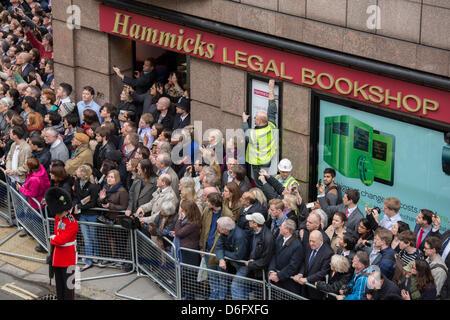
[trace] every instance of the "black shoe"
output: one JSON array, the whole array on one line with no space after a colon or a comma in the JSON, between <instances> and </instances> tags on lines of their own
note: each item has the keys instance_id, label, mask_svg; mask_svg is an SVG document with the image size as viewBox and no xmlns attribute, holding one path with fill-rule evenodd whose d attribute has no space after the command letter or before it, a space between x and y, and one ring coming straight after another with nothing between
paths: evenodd
<instances>
[{"instance_id":1,"label":"black shoe","mask_svg":"<svg viewBox=\"0 0 450 320\"><path fill-rule=\"evenodd\" d=\"M42 253L47 253L47 250L43 247L40 245L39 245L35 247L35 251Z\"/></svg>"},{"instance_id":2,"label":"black shoe","mask_svg":"<svg viewBox=\"0 0 450 320\"><path fill-rule=\"evenodd\" d=\"M29 235L27 231L25 230L23 230L22 233L20 233L19 237L23 238L24 237L28 236Z\"/></svg>"}]
</instances>

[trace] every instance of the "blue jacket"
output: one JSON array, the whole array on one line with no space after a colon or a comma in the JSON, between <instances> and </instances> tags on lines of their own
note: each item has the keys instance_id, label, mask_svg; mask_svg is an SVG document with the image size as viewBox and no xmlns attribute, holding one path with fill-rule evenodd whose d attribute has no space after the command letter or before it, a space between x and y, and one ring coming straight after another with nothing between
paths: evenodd
<instances>
[{"instance_id":1,"label":"blue jacket","mask_svg":"<svg viewBox=\"0 0 450 320\"><path fill-rule=\"evenodd\" d=\"M367 281L368 277L365 272L367 270L365 269L358 274L355 271L352 279L347 286L352 287L352 291L349 295L345 296L344 300L362 300L364 296L367 284Z\"/></svg>"},{"instance_id":2,"label":"blue jacket","mask_svg":"<svg viewBox=\"0 0 450 320\"><path fill-rule=\"evenodd\" d=\"M223 259L225 256L232 259L238 260L242 260L247 257L249 245L247 234L240 228L237 226L227 235L221 234L217 240L216 249L216 254L217 260Z\"/></svg>"},{"instance_id":3,"label":"blue jacket","mask_svg":"<svg viewBox=\"0 0 450 320\"><path fill-rule=\"evenodd\" d=\"M395 272L396 264L395 256L396 252L390 247L387 248L382 250L380 250L381 258L378 264L379 267L381 272L384 276L390 280L392 280L392 278Z\"/></svg>"}]
</instances>

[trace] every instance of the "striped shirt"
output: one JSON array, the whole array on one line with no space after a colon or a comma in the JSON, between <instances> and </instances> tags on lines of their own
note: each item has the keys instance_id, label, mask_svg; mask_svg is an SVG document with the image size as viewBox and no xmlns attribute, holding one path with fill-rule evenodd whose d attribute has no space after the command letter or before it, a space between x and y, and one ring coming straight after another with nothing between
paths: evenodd
<instances>
[{"instance_id":1,"label":"striped shirt","mask_svg":"<svg viewBox=\"0 0 450 320\"><path fill-rule=\"evenodd\" d=\"M399 252L398 256L402 261L404 265L407 265L408 263L417 259L424 259L424 256L421 250L417 249L411 254L410 254L404 249Z\"/></svg>"}]
</instances>

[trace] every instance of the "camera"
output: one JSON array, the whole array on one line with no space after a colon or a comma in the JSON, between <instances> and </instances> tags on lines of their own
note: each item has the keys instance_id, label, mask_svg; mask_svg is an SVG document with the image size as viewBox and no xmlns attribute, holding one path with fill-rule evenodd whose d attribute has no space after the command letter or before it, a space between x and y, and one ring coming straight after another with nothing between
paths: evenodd
<instances>
[{"instance_id":1,"label":"camera","mask_svg":"<svg viewBox=\"0 0 450 320\"><path fill-rule=\"evenodd\" d=\"M345 295L349 295L352 291L352 287L351 287L347 285L344 285L339 289L343 290L343 294Z\"/></svg>"},{"instance_id":2,"label":"camera","mask_svg":"<svg viewBox=\"0 0 450 320\"><path fill-rule=\"evenodd\" d=\"M376 210L379 214L381 211L382 210L378 207L375 207L371 209L371 213L375 212L373 211Z\"/></svg>"},{"instance_id":3,"label":"camera","mask_svg":"<svg viewBox=\"0 0 450 320\"><path fill-rule=\"evenodd\" d=\"M297 186L292 186L291 190L291 194L296 194L297 189L298 190Z\"/></svg>"}]
</instances>

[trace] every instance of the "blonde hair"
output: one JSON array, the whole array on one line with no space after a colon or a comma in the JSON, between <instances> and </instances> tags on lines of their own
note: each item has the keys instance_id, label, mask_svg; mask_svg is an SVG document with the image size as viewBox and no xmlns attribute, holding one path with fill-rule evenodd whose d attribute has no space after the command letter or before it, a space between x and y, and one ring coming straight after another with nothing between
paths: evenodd
<instances>
[{"instance_id":1,"label":"blonde hair","mask_svg":"<svg viewBox=\"0 0 450 320\"><path fill-rule=\"evenodd\" d=\"M295 196L291 194L285 194L283 198L289 205L291 209L291 210L298 211L297 200L296 196Z\"/></svg>"},{"instance_id":2,"label":"blonde hair","mask_svg":"<svg viewBox=\"0 0 450 320\"><path fill-rule=\"evenodd\" d=\"M194 188L190 187L183 187L180 193L182 198L183 196L185 200L195 200L196 198L196 193Z\"/></svg>"},{"instance_id":3,"label":"blonde hair","mask_svg":"<svg viewBox=\"0 0 450 320\"><path fill-rule=\"evenodd\" d=\"M88 180L91 178L92 174L92 170L90 166L86 165L82 165L77 169L76 173L77 177L81 179L82 180Z\"/></svg>"},{"instance_id":4,"label":"blonde hair","mask_svg":"<svg viewBox=\"0 0 450 320\"><path fill-rule=\"evenodd\" d=\"M262 190L258 188L252 188L248 191L254 194L256 199L264 206L268 205L267 204L267 199Z\"/></svg>"},{"instance_id":5,"label":"blonde hair","mask_svg":"<svg viewBox=\"0 0 450 320\"><path fill-rule=\"evenodd\" d=\"M349 260L345 257L341 255L336 254L332 256L331 260L331 264L334 268L336 272L340 273L344 273L348 272L350 268L350 264Z\"/></svg>"}]
</instances>

